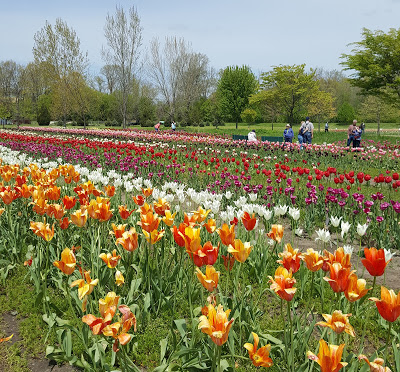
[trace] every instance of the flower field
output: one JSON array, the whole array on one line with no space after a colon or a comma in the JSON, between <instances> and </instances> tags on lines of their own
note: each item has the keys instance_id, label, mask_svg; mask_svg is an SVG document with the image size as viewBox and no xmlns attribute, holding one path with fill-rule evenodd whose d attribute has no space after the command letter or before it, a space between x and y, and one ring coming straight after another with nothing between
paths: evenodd
<instances>
[{"instance_id":1,"label":"flower field","mask_svg":"<svg viewBox=\"0 0 400 372\"><path fill-rule=\"evenodd\" d=\"M4 285L23 264L32 286L36 305L40 307L47 331L55 342L47 346L46 357L59 362L65 362L89 371L250 371L262 367L275 371L400 371L399 335L400 283L386 277L400 245L399 147L389 142L362 142L363 147L354 153L340 143L311 145L301 150L295 143L282 148L282 144L265 142L250 145L221 136L131 131L22 128L18 131L0 131L1 191L0 279ZM1 335L0 348L6 347L11 335Z\"/></svg>"}]
</instances>

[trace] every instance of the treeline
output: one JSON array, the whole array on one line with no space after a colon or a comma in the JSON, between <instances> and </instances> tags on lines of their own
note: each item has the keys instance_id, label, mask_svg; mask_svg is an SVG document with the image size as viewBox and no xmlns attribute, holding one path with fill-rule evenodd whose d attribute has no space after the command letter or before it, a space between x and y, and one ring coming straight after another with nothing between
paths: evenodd
<instances>
[{"instance_id":1,"label":"treeline","mask_svg":"<svg viewBox=\"0 0 400 372\"><path fill-rule=\"evenodd\" d=\"M349 79L342 71L327 71L323 69L307 69L305 65L287 65L275 66L256 77L248 66L230 66L218 72L213 69L207 56L193 51L191 45L183 39L172 37L164 40L152 39L145 55L140 18L133 6L127 11L117 6L115 13L107 16L104 28L105 45L102 50L104 65L97 76L91 76L88 72L89 61L86 52L81 50L80 40L73 29L59 18L54 25L48 23L34 35L33 62L22 66L12 60L0 61L0 118L22 123L34 119L41 125L46 125L55 120L61 125L69 121L86 126L89 121L102 121L108 126L128 126L132 124L152 126L158 120L170 121L175 120L182 126L191 125L221 125L224 121L245 122L284 122L297 123L307 115L312 117L314 122L332 121L346 124L356 118L369 122L395 122L399 120L399 108L393 100L389 100L378 91L371 91L356 82L358 76ZM348 61L352 56L344 56Z\"/></svg>"}]
</instances>

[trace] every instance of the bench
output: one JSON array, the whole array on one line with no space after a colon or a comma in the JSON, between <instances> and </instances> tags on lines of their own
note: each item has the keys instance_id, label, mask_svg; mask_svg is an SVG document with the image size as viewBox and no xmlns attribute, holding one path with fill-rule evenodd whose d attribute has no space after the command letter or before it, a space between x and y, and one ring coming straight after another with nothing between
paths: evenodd
<instances>
[{"instance_id":1,"label":"bench","mask_svg":"<svg viewBox=\"0 0 400 372\"><path fill-rule=\"evenodd\" d=\"M284 142L284 141L283 137L269 136L262 136L261 139L262 142L268 141L271 142L280 142L280 143Z\"/></svg>"},{"instance_id":2,"label":"bench","mask_svg":"<svg viewBox=\"0 0 400 372\"><path fill-rule=\"evenodd\" d=\"M247 140L248 138L248 136L246 135L232 135L232 139L235 140Z\"/></svg>"}]
</instances>

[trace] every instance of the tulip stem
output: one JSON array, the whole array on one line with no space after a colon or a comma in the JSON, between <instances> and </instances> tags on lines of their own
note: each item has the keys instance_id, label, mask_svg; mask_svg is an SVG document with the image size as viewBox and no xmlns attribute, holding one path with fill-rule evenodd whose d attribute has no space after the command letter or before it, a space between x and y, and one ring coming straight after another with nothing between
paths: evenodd
<instances>
[{"instance_id":1,"label":"tulip stem","mask_svg":"<svg viewBox=\"0 0 400 372\"><path fill-rule=\"evenodd\" d=\"M373 294L376 282L376 276L374 276L372 289L371 294L372 296Z\"/></svg>"},{"instance_id":2,"label":"tulip stem","mask_svg":"<svg viewBox=\"0 0 400 372\"><path fill-rule=\"evenodd\" d=\"M290 328L290 342L289 359L290 363L289 364L291 367L292 372L294 372L294 367L293 348L293 329L291 315L291 310L290 301L287 301L287 306L288 316Z\"/></svg>"},{"instance_id":3,"label":"tulip stem","mask_svg":"<svg viewBox=\"0 0 400 372\"><path fill-rule=\"evenodd\" d=\"M387 366L388 356L388 346L391 333L392 323L393 322L389 322L389 327L387 336L386 341L385 352L385 356L384 361L385 359L385 363Z\"/></svg>"}]
</instances>

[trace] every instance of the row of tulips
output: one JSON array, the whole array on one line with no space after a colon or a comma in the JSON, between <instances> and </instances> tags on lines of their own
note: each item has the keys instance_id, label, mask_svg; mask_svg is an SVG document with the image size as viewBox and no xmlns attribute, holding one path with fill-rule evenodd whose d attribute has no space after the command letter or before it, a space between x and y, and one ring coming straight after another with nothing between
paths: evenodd
<instances>
[{"instance_id":1,"label":"row of tulips","mask_svg":"<svg viewBox=\"0 0 400 372\"><path fill-rule=\"evenodd\" d=\"M180 211L173 213L173 206L165 199L154 199L154 189L142 187L140 194L116 194L112 186L99 189L90 181L80 183L80 174L70 165L61 166L47 172L32 164L28 169L15 166L3 166L1 171L11 175L1 193L7 218L2 223L7 228L23 234L11 234L9 243L19 260L28 241L32 243L27 262L37 295L47 319L57 319L50 302L49 288L56 288L64 294L69 304L67 311L89 326L92 336L82 327L68 326L60 345L64 345L71 332L75 333L86 350L79 359L63 348L49 348L48 355L59 360L65 360L90 370L106 369L115 364L124 370L138 370L131 359L135 356L135 344L130 341L138 336L128 332L145 326L151 317L173 310L182 299L188 299L183 315L188 323L187 329L176 319L172 319L182 340L168 344L168 340L162 340L165 347L158 370L167 370L178 360L182 368L216 369L235 368L236 361L246 359L241 349L243 345L254 365L291 370L308 370L313 366L302 362L308 345L301 337L316 324L317 308L308 306L317 292L321 299L321 314L331 298L330 314L324 314L326 322L318 323L340 333L346 329L351 335L355 332L349 324L348 317L334 307L353 307L358 316L371 313L368 303L361 302L370 288L351 269L350 254L339 248L332 254L325 250L323 255L310 249L305 254L283 242L283 226L276 224L263 224L268 233L262 232L260 219L246 211L228 224L211 218L211 211L199 207L188 214L183 202ZM275 341L258 348L261 316L258 306L266 295L267 291L273 291L280 300L283 317L282 302L286 301L288 326L278 331L284 342L264 334L263 341ZM345 362L340 362L346 343L339 346L324 341L326 334L322 331L318 356L308 352L308 357L316 361L323 371L337 371L347 363L357 368L358 363L350 352ZM380 299L372 298L383 318L389 321L388 338L392 332L392 324L400 314L400 296L382 286ZM382 250L367 247L362 263L374 277L382 274L391 257ZM204 305L204 292L194 281L195 275L206 290L212 293L197 322L193 303ZM287 207L279 206L274 213L276 219L284 217ZM214 347L196 333L196 328L209 335ZM330 275L315 281L314 275L323 269ZM265 280L274 268L277 257L280 265L266 284ZM304 302L300 307L293 305L295 297ZM386 343L385 359L388 364L390 349ZM101 346L104 339L108 343L111 338L110 348ZM327 280L335 296L323 285ZM206 266L205 274L194 266ZM219 267L225 267L225 276L217 271ZM244 343L252 333L253 343ZM307 284L311 272L311 284L307 292ZM302 284L299 296L296 283ZM394 348L390 354L398 358ZM111 246L117 247L111 252L107 249ZM268 236L272 245L265 244ZM230 278L232 270L234 275L233 284ZM120 298L126 305L118 305ZM314 318L310 326L308 316ZM381 363L380 359L368 363ZM304 316L299 315L305 306ZM364 341L365 327L361 333ZM337 339L332 332L331 340ZM120 204L123 198L127 205ZM118 205L118 214L113 213Z\"/></svg>"}]
</instances>

